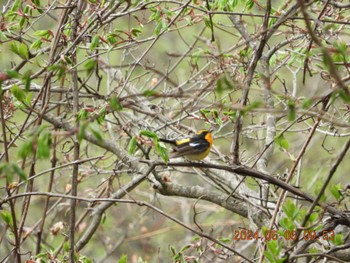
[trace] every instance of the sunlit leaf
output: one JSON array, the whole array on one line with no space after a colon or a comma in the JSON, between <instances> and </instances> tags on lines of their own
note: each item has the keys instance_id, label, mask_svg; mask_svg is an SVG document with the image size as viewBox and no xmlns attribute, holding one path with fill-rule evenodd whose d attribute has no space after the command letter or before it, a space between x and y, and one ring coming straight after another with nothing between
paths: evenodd
<instances>
[{"instance_id":1,"label":"sunlit leaf","mask_svg":"<svg viewBox=\"0 0 350 263\"><path fill-rule=\"evenodd\" d=\"M143 95L147 97L154 96L160 95L159 94L157 91L153 90L145 90L144 92L143 90Z\"/></svg>"},{"instance_id":2,"label":"sunlit leaf","mask_svg":"<svg viewBox=\"0 0 350 263\"><path fill-rule=\"evenodd\" d=\"M41 39L36 39L38 40L34 41L30 47L30 49L38 50L42 45L43 43Z\"/></svg>"},{"instance_id":3,"label":"sunlit leaf","mask_svg":"<svg viewBox=\"0 0 350 263\"><path fill-rule=\"evenodd\" d=\"M336 199L336 200L340 200L340 199L342 196L341 189L342 191L342 186L339 184L335 185L332 185L331 189L330 190L332 194Z\"/></svg>"},{"instance_id":4,"label":"sunlit leaf","mask_svg":"<svg viewBox=\"0 0 350 263\"><path fill-rule=\"evenodd\" d=\"M124 108L123 107L119 101L120 100L116 97L118 96L111 96L109 102L111 109L116 111L120 111Z\"/></svg>"},{"instance_id":5,"label":"sunlit leaf","mask_svg":"<svg viewBox=\"0 0 350 263\"><path fill-rule=\"evenodd\" d=\"M223 87L223 82L222 78L219 78L216 83L216 91L219 96L221 96L223 92L224 88Z\"/></svg>"},{"instance_id":6,"label":"sunlit leaf","mask_svg":"<svg viewBox=\"0 0 350 263\"><path fill-rule=\"evenodd\" d=\"M288 111L287 116L289 121L294 121L296 117L296 112L295 105L294 101L290 100L289 100L287 105L288 107Z\"/></svg>"},{"instance_id":7,"label":"sunlit leaf","mask_svg":"<svg viewBox=\"0 0 350 263\"><path fill-rule=\"evenodd\" d=\"M136 152L137 146L137 138L134 136L133 136L129 143L128 148L128 152L131 156L132 155Z\"/></svg>"},{"instance_id":8,"label":"sunlit leaf","mask_svg":"<svg viewBox=\"0 0 350 263\"><path fill-rule=\"evenodd\" d=\"M88 75L94 70L97 64L97 61L94 59L90 59L86 61L84 65L84 67L86 70Z\"/></svg>"},{"instance_id":9,"label":"sunlit leaf","mask_svg":"<svg viewBox=\"0 0 350 263\"><path fill-rule=\"evenodd\" d=\"M128 263L128 258L126 254L124 254L119 258L118 263Z\"/></svg>"},{"instance_id":10,"label":"sunlit leaf","mask_svg":"<svg viewBox=\"0 0 350 263\"><path fill-rule=\"evenodd\" d=\"M1 211L1 214L0 214L3 221L12 228L13 226L13 219L11 214L10 211L6 210Z\"/></svg>"},{"instance_id":11,"label":"sunlit leaf","mask_svg":"<svg viewBox=\"0 0 350 263\"><path fill-rule=\"evenodd\" d=\"M99 44L100 40L100 38L98 35L96 37L95 35L92 39L90 46L90 51L92 51L96 49Z\"/></svg>"},{"instance_id":12,"label":"sunlit leaf","mask_svg":"<svg viewBox=\"0 0 350 263\"><path fill-rule=\"evenodd\" d=\"M33 35L39 37L49 38L51 35L50 31L48 30L38 30L34 32Z\"/></svg>"},{"instance_id":13,"label":"sunlit leaf","mask_svg":"<svg viewBox=\"0 0 350 263\"><path fill-rule=\"evenodd\" d=\"M11 164L14 171L23 181L26 181L27 180L27 176L23 169L19 167L16 163L13 163Z\"/></svg>"},{"instance_id":14,"label":"sunlit leaf","mask_svg":"<svg viewBox=\"0 0 350 263\"><path fill-rule=\"evenodd\" d=\"M46 159L50 157L50 147L52 144L51 137L51 133L49 132L44 132L40 133L37 143L37 155L38 159Z\"/></svg>"},{"instance_id":15,"label":"sunlit leaf","mask_svg":"<svg viewBox=\"0 0 350 263\"><path fill-rule=\"evenodd\" d=\"M21 57L23 59L29 59L29 53L27 45L23 43L16 42L12 42L10 45L10 50L14 53Z\"/></svg>"},{"instance_id":16,"label":"sunlit leaf","mask_svg":"<svg viewBox=\"0 0 350 263\"><path fill-rule=\"evenodd\" d=\"M287 140L284 136L285 135L279 135L277 136L276 136L274 140L277 145L282 148L288 150L289 148L289 144Z\"/></svg>"},{"instance_id":17,"label":"sunlit leaf","mask_svg":"<svg viewBox=\"0 0 350 263\"><path fill-rule=\"evenodd\" d=\"M33 152L33 139L30 137L25 140L22 145L20 145L18 152L19 157L23 159L32 154Z\"/></svg>"},{"instance_id":18,"label":"sunlit leaf","mask_svg":"<svg viewBox=\"0 0 350 263\"><path fill-rule=\"evenodd\" d=\"M158 142L158 139L154 139L156 153L163 159L165 163L168 163L169 159L168 149L166 147L162 142Z\"/></svg>"},{"instance_id":19,"label":"sunlit leaf","mask_svg":"<svg viewBox=\"0 0 350 263\"><path fill-rule=\"evenodd\" d=\"M20 76L20 75L17 71L13 70L9 70L5 72L7 73L6 74L11 78L19 78Z\"/></svg>"},{"instance_id":20,"label":"sunlit leaf","mask_svg":"<svg viewBox=\"0 0 350 263\"><path fill-rule=\"evenodd\" d=\"M90 125L90 127L89 128L93 136L97 139L99 143L103 142L103 136L101 130L100 130L96 127L94 125Z\"/></svg>"},{"instance_id":21,"label":"sunlit leaf","mask_svg":"<svg viewBox=\"0 0 350 263\"><path fill-rule=\"evenodd\" d=\"M151 131L145 130L141 130L140 132L140 136L141 135L151 138L158 139L158 138L157 134Z\"/></svg>"},{"instance_id":22,"label":"sunlit leaf","mask_svg":"<svg viewBox=\"0 0 350 263\"><path fill-rule=\"evenodd\" d=\"M86 131L87 128L89 123L87 121L84 121L80 122L78 133L77 138L78 136L78 141L81 142L84 138Z\"/></svg>"},{"instance_id":23,"label":"sunlit leaf","mask_svg":"<svg viewBox=\"0 0 350 263\"><path fill-rule=\"evenodd\" d=\"M21 89L15 84L14 84L11 89L11 91L14 97L18 100L22 102L25 101L26 97L26 96L25 92Z\"/></svg>"}]
</instances>

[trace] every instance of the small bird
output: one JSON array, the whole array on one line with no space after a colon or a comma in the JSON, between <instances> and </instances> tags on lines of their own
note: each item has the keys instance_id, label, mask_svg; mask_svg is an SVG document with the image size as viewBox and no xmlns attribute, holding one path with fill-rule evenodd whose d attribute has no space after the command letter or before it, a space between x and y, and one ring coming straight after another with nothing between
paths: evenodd
<instances>
[{"instance_id":1,"label":"small bird","mask_svg":"<svg viewBox=\"0 0 350 263\"><path fill-rule=\"evenodd\" d=\"M170 154L170 158L184 157L190 160L203 160L210 152L213 142L212 134L210 130L200 130L192 137L179 140L171 140L159 138L160 141L171 144L175 146L174 153Z\"/></svg>"}]
</instances>

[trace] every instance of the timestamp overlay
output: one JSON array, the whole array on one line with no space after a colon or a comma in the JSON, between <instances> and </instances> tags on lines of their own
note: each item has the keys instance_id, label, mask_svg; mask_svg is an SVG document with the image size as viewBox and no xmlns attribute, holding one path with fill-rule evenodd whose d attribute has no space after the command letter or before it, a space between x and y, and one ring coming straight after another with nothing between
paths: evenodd
<instances>
[{"instance_id":1,"label":"timestamp overlay","mask_svg":"<svg viewBox=\"0 0 350 263\"><path fill-rule=\"evenodd\" d=\"M293 241L297 239L297 230L279 230L281 231L273 230L267 230L263 235L257 231L253 231L248 229L238 229L233 231L233 240L237 241L252 240L257 240L262 238L268 241L273 240L277 240L278 238L282 238L289 242L289 240ZM333 230L329 231L323 231L319 237L315 230L302 230L299 238L303 238L306 241L318 239L329 241L334 240L335 234Z\"/></svg>"}]
</instances>

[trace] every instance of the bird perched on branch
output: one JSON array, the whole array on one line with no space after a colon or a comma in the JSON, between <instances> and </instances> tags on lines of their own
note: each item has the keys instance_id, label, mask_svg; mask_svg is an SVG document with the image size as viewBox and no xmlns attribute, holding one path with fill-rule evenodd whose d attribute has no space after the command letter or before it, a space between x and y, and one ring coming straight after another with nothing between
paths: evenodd
<instances>
[{"instance_id":1,"label":"bird perched on branch","mask_svg":"<svg viewBox=\"0 0 350 263\"><path fill-rule=\"evenodd\" d=\"M174 151L170 156L170 158L184 157L190 160L203 160L210 152L213 142L212 134L210 130L200 130L192 137L179 140L171 140L159 138L160 141L171 144L175 146Z\"/></svg>"}]
</instances>

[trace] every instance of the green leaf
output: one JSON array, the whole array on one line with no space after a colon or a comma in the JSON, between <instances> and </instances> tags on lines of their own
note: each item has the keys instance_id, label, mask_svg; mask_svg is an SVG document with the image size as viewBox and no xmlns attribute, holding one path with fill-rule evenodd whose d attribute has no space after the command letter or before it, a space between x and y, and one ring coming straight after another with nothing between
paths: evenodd
<instances>
[{"instance_id":1,"label":"green leaf","mask_svg":"<svg viewBox=\"0 0 350 263\"><path fill-rule=\"evenodd\" d=\"M86 70L88 75L94 70L97 64L97 61L94 59L90 59L86 61L84 65L84 67Z\"/></svg>"},{"instance_id":2,"label":"green leaf","mask_svg":"<svg viewBox=\"0 0 350 263\"><path fill-rule=\"evenodd\" d=\"M307 109L311 107L313 103L313 99L309 98L305 99L304 99L302 104L302 108L305 109Z\"/></svg>"},{"instance_id":3,"label":"green leaf","mask_svg":"<svg viewBox=\"0 0 350 263\"><path fill-rule=\"evenodd\" d=\"M43 132L41 133L40 133L37 144L37 155L38 159L46 159L50 157L50 146L52 145L51 134L50 132Z\"/></svg>"},{"instance_id":4,"label":"green leaf","mask_svg":"<svg viewBox=\"0 0 350 263\"><path fill-rule=\"evenodd\" d=\"M156 96L160 94L156 91L154 90L145 90L144 92L143 90L143 95L147 97Z\"/></svg>"},{"instance_id":5,"label":"green leaf","mask_svg":"<svg viewBox=\"0 0 350 263\"><path fill-rule=\"evenodd\" d=\"M347 44L344 42L334 42L333 46L335 51L333 53L333 60L336 62L346 62L347 60Z\"/></svg>"},{"instance_id":6,"label":"green leaf","mask_svg":"<svg viewBox=\"0 0 350 263\"><path fill-rule=\"evenodd\" d=\"M247 0L246 2L246 6L248 10L252 9L255 3L254 0Z\"/></svg>"},{"instance_id":7,"label":"green leaf","mask_svg":"<svg viewBox=\"0 0 350 263\"><path fill-rule=\"evenodd\" d=\"M25 159L25 158L33 153L33 140L30 136L30 138L26 138L28 139L19 147L18 154L21 159Z\"/></svg>"},{"instance_id":8,"label":"green leaf","mask_svg":"<svg viewBox=\"0 0 350 263\"><path fill-rule=\"evenodd\" d=\"M38 127L37 128L35 132L36 135L38 135L42 133L46 128L51 127L47 124L43 124Z\"/></svg>"},{"instance_id":9,"label":"green leaf","mask_svg":"<svg viewBox=\"0 0 350 263\"><path fill-rule=\"evenodd\" d=\"M6 74L11 78L19 78L20 76L20 74L16 71L12 70L8 70L7 72L6 70Z\"/></svg>"},{"instance_id":10,"label":"green leaf","mask_svg":"<svg viewBox=\"0 0 350 263\"><path fill-rule=\"evenodd\" d=\"M324 65L327 70L330 70L331 64L331 60L332 60L328 53L327 49L326 47L322 47L321 49L322 53L322 60Z\"/></svg>"},{"instance_id":11,"label":"green leaf","mask_svg":"<svg viewBox=\"0 0 350 263\"><path fill-rule=\"evenodd\" d=\"M92 51L96 49L99 44L100 40L100 38L97 34L97 36L94 36L91 42L90 47L90 51Z\"/></svg>"},{"instance_id":12,"label":"green leaf","mask_svg":"<svg viewBox=\"0 0 350 263\"><path fill-rule=\"evenodd\" d=\"M11 11L16 11L20 8L21 4L22 1L20 0L15 0L11 8Z\"/></svg>"},{"instance_id":13,"label":"green leaf","mask_svg":"<svg viewBox=\"0 0 350 263\"><path fill-rule=\"evenodd\" d=\"M65 73L66 67L65 65L61 64L53 64L53 65L48 67L48 71L56 73L58 77L59 78L63 77Z\"/></svg>"},{"instance_id":14,"label":"green leaf","mask_svg":"<svg viewBox=\"0 0 350 263\"><path fill-rule=\"evenodd\" d=\"M271 253L275 256L278 256L279 252L278 245L278 241L276 240L269 240L271 241L267 242L267 247Z\"/></svg>"},{"instance_id":15,"label":"green leaf","mask_svg":"<svg viewBox=\"0 0 350 263\"><path fill-rule=\"evenodd\" d=\"M223 77L223 80L225 84L225 88L228 90L232 90L234 89L234 85L233 84L225 74Z\"/></svg>"},{"instance_id":16,"label":"green leaf","mask_svg":"<svg viewBox=\"0 0 350 263\"><path fill-rule=\"evenodd\" d=\"M179 251L180 252L184 252L193 246L189 244L190 245L186 245L182 247ZM220 241L222 241L221 239Z\"/></svg>"},{"instance_id":17,"label":"green leaf","mask_svg":"<svg viewBox=\"0 0 350 263\"><path fill-rule=\"evenodd\" d=\"M105 224L107 219L106 213L104 213L102 214L101 223L104 224Z\"/></svg>"},{"instance_id":18,"label":"green leaf","mask_svg":"<svg viewBox=\"0 0 350 263\"><path fill-rule=\"evenodd\" d=\"M154 21L159 21L161 17L161 13L160 10L159 10L155 8L151 8L148 10L153 12L153 14L149 17L149 21L156 20Z\"/></svg>"},{"instance_id":19,"label":"green leaf","mask_svg":"<svg viewBox=\"0 0 350 263\"><path fill-rule=\"evenodd\" d=\"M139 27L133 28L131 30L131 34L136 37L137 37L142 33L143 27L141 26L137 26Z\"/></svg>"},{"instance_id":20,"label":"green leaf","mask_svg":"<svg viewBox=\"0 0 350 263\"><path fill-rule=\"evenodd\" d=\"M320 180L318 180L314 185L314 194L317 196L320 192L322 188L323 184L324 183ZM320 199L321 202L325 202L327 199L326 195L324 194L326 193L323 193Z\"/></svg>"},{"instance_id":21,"label":"green leaf","mask_svg":"<svg viewBox=\"0 0 350 263\"><path fill-rule=\"evenodd\" d=\"M33 92L28 92L25 99L25 103L28 105L32 104L31 103L31 99L32 99Z\"/></svg>"},{"instance_id":22,"label":"green leaf","mask_svg":"<svg viewBox=\"0 0 350 263\"><path fill-rule=\"evenodd\" d=\"M14 53L19 56L23 59L29 59L29 54L28 47L23 43L14 42L10 44L10 50Z\"/></svg>"},{"instance_id":23,"label":"green leaf","mask_svg":"<svg viewBox=\"0 0 350 263\"><path fill-rule=\"evenodd\" d=\"M63 55L63 59L61 56L62 59L66 64L74 66L73 60L68 56L66 54L64 57Z\"/></svg>"},{"instance_id":24,"label":"green leaf","mask_svg":"<svg viewBox=\"0 0 350 263\"><path fill-rule=\"evenodd\" d=\"M159 35L161 31L162 27L162 24L160 20L159 23L158 21L154 30L154 34L157 35Z\"/></svg>"},{"instance_id":25,"label":"green leaf","mask_svg":"<svg viewBox=\"0 0 350 263\"><path fill-rule=\"evenodd\" d=\"M97 115L98 117L97 116L96 121L99 125L103 125L102 124L105 120L106 110L106 106L103 106L99 111Z\"/></svg>"},{"instance_id":26,"label":"green leaf","mask_svg":"<svg viewBox=\"0 0 350 263\"><path fill-rule=\"evenodd\" d=\"M267 251L264 251L264 255L266 259L267 258L269 262L274 263L275 263L275 261L274 257L271 252Z\"/></svg>"},{"instance_id":27,"label":"green leaf","mask_svg":"<svg viewBox=\"0 0 350 263\"><path fill-rule=\"evenodd\" d=\"M311 225L314 224L314 223L318 218L319 213L313 212L315 213L313 213L309 216L308 223L309 221Z\"/></svg>"},{"instance_id":28,"label":"green leaf","mask_svg":"<svg viewBox=\"0 0 350 263\"><path fill-rule=\"evenodd\" d=\"M169 248L172 254L172 256L175 256L177 254L176 251L175 247L171 245L170 247L169 245Z\"/></svg>"},{"instance_id":29,"label":"green leaf","mask_svg":"<svg viewBox=\"0 0 350 263\"><path fill-rule=\"evenodd\" d=\"M344 244L343 239L344 238L343 233L339 233L341 234L337 234L334 236L334 240L332 242L334 245L339 246Z\"/></svg>"},{"instance_id":30,"label":"green leaf","mask_svg":"<svg viewBox=\"0 0 350 263\"><path fill-rule=\"evenodd\" d=\"M8 38L4 32L0 31L0 41L4 42L8 40Z\"/></svg>"},{"instance_id":31,"label":"green leaf","mask_svg":"<svg viewBox=\"0 0 350 263\"><path fill-rule=\"evenodd\" d=\"M28 180L27 179L27 176L23 169L19 167L16 163L12 163L12 167L16 174L24 181Z\"/></svg>"},{"instance_id":32,"label":"green leaf","mask_svg":"<svg viewBox=\"0 0 350 263\"><path fill-rule=\"evenodd\" d=\"M14 97L18 100L22 102L25 101L26 97L26 96L25 92L21 89L15 84L14 84L11 89L11 91Z\"/></svg>"},{"instance_id":33,"label":"green leaf","mask_svg":"<svg viewBox=\"0 0 350 263\"><path fill-rule=\"evenodd\" d=\"M157 134L151 131L145 130L141 130L140 132L140 136L141 135L151 138L158 140L158 138Z\"/></svg>"},{"instance_id":34,"label":"green leaf","mask_svg":"<svg viewBox=\"0 0 350 263\"><path fill-rule=\"evenodd\" d=\"M10 211L5 210L1 212L1 217L4 222L12 228L13 228L13 219L11 214Z\"/></svg>"},{"instance_id":35,"label":"green leaf","mask_svg":"<svg viewBox=\"0 0 350 263\"><path fill-rule=\"evenodd\" d=\"M220 96L221 96L223 92L224 88L223 87L223 82L222 78L220 78L217 80L216 87L216 91L219 97Z\"/></svg>"},{"instance_id":36,"label":"green leaf","mask_svg":"<svg viewBox=\"0 0 350 263\"><path fill-rule=\"evenodd\" d=\"M25 17L21 17L19 23L20 28L22 29L24 24L26 20L26 18Z\"/></svg>"},{"instance_id":37,"label":"green leaf","mask_svg":"<svg viewBox=\"0 0 350 263\"><path fill-rule=\"evenodd\" d=\"M124 254L119 258L118 263L128 263L128 258L126 254Z\"/></svg>"},{"instance_id":38,"label":"green leaf","mask_svg":"<svg viewBox=\"0 0 350 263\"><path fill-rule=\"evenodd\" d=\"M39 10L41 9L40 6L41 8L40 0L32 0L32 4L33 2L34 4L38 9L37 9L39 13L43 13L43 10Z\"/></svg>"},{"instance_id":39,"label":"green leaf","mask_svg":"<svg viewBox=\"0 0 350 263\"><path fill-rule=\"evenodd\" d=\"M13 169L12 165L8 163L6 163L1 165L0 164L0 168L1 174L0 175L5 175L7 182L13 182L14 180L13 181L13 176L15 172Z\"/></svg>"},{"instance_id":40,"label":"green leaf","mask_svg":"<svg viewBox=\"0 0 350 263\"><path fill-rule=\"evenodd\" d=\"M284 257L278 259L277 258L276 263L281 263L285 262L286 258Z\"/></svg>"},{"instance_id":41,"label":"green leaf","mask_svg":"<svg viewBox=\"0 0 350 263\"><path fill-rule=\"evenodd\" d=\"M212 111L208 109L200 109L200 113L205 116L205 115L210 113Z\"/></svg>"},{"instance_id":42,"label":"green leaf","mask_svg":"<svg viewBox=\"0 0 350 263\"><path fill-rule=\"evenodd\" d=\"M109 101L110 106L112 110L118 111L122 111L123 107L119 101L120 100L116 97L118 96L111 96L110 100Z\"/></svg>"},{"instance_id":43,"label":"green leaf","mask_svg":"<svg viewBox=\"0 0 350 263\"><path fill-rule=\"evenodd\" d=\"M84 121L80 123L79 128L78 135L77 135L79 143L81 143L81 142L84 138L85 133L89 123L86 121Z\"/></svg>"},{"instance_id":44,"label":"green leaf","mask_svg":"<svg viewBox=\"0 0 350 263\"><path fill-rule=\"evenodd\" d=\"M342 195L341 190L342 190L342 186L339 184L335 185L333 185L330 190L332 194L336 199L337 200L339 201L341 199Z\"/></svg>"},{"instance_id":45,"label":"green leaf","mask_svg":"<svg viewBox=\"0 0 350 263\"><path fill-rule=\"evenodd\" d=\"M338 91L339 97L346 103L350 103L350 96L342 89Z\"/></svg>"},{"instance_id":46,"label":"green leaf","mask_svg":"<svg viewBox=\"0 0 350 263\"><path fill-rule=\"evenodd\" d=\"M37 37L51 38L50 37L51 35L49 30L38 30L34 32L33 35Z\"/></svg>"},{"instance_id":47,"label":"green leaf","mask_svg":"<svg viewBox=\"0 0 350 263\"><path fill-rule=\"evenodd\" d=\"M199 50L194 52L191 54L191 63L194 65L196 65L203 54L204 53L203 50Z\"/></svg>"},{"instance_id":48,"label":"green leaf","mask_svg":"<svg viewBox=\"0 0 350 263\"><path fill-rule=\"evenodd\" d=\"M78 262L87 263L93 263L93 260L92 259L85 256L83 256L81 257L80 255L79 260Z\"/></svg>"},{"instance_id":49,"label":"green leaf","mask_svg":"<svg viewBox=\"0 0 350 263\"><path fill-rule=\"evenodd\" d=\"M287 199L283 206L282 207L283 210L288 217L289 218L293 221L295 220L299 213L299 210L291 200Z\"/></svg>"},{"instance_id":50,"label":"green leaf","mask_svg":"<svg viewBox=\"0 0 350 263\"><path fill-rule=\"evenodd\" d=\"M290 100L289 100L287 105L288 107L288 111L287 116L289 121L294 121L296 117L296 114L295 105L294 101Z\"/></svg>"},{"instance_id":51,"label":"green leaf","mask_svg":"<svg viewBox=\"0 0 350 263\"><path fill-rule=\"evenodd\" d=\"M220 126L222 126L223 122L222 124L222 121L220 117L216 117L218 118L215 118L215 122Z\"/></svg>"},{"instance_id":52,"label":"green leaf","mask_svg":"<svg viewBox=\"0 0 350 263\"><path fill-rule=\"evenodd\" d=\"M132 155L136 152L137 146L137 138L134 136L133 136L129 143L128 148L128 152L131 156Z\"/></svg>"},{"instance_id":53,"label":"green leaf","mask_svg":"<svg viewBox=\"0 0 350 263\"><path fill-rule=\"evenodd\" d=\"M227 244L232 242L232 238L228 238L222 237L223 238L219 238L219 242L220 241Z\"/></svg>"},{"instance_id":54,"label":"green leaf","mask_svg":"<svg viewBox=\"0 0 350 263\"><path fill-rule=\"evenodd\" d=\"M163 159L165 163L168 163L169 159L168 150L165 145L161 142L158 142L158 139L156 138L155 137L154 142L156 147L155 148L157 154Z\"/></svg>"},{"instance_id":55,"label":"green leaf","mask_svg":"<svg viewBox=\"0 0 350 263\"><path fill-rule=\"evenodd\" d=\"M253 110L254 109L258 108L263 105L263 102L259 101L255 101L250 104L244 107L244 109L242 109L242 113L244 114Z\"/></svg>"},{"instance_id":56,"label":"green leaf","mask_svg":"<svg viewBox=\"0 0 350 263\"><path fill-rule=\"evenodd\" d=\"M286 217L282 218L279 222L279 224L284 228L282 229L289 230L294 230L295 228L295 227L292 220L289 218Z\"/></svg>"},{"instance_id":57,"label":"green leaf","mask_svg":"<svg viewBox=\"0 0 350 263\"><path fill-rule=\"evenodd\" d=\"M8 163L3 162L1 163L0 164L0 175L2 175L6 169L6 168L8 164Z\"/></svg>"},{"instance_id":58,"label":"green leaf","mask_svg":"<svg viewBox=\"0 0 350 263\"><path fill-rule=\"evenodd\" d=\"M69 251L70 245L69 247L69 242L67 241L68 242L64 242L63 249L67 254Z\"/></svg>"},{"instance_id":59,"label":"green leaf","mask_svg":"<svg viewBox=\"0 0 350 263\"><path fill-rule=\"evenodd\" d=\"M30 49L37 50L41 47L43 43L41 39L36 39L38 40L34 41L30 47Z\"/></svg>"},{"instance_id":60,"label":"green leaf","mask_svg":"<svg viewBox=\"0 0 350 263\"><path fill-rule=\"evenodd\" d=\"M205 26L208 28L211 28L211 22L209 18L207 17L203 17Z\"/></svg>"},{"instance_id":61,"label":"green leaf","mask_svg":"<svg viewBox=\"0 0 350 263\"><path fill-rule=\"evenodd\" d=\"M289 148L289 144L287 140L286 139L283 134L282 135L276 136L274 140L277 145L282 148L286 150L290 149Z\"/></svg>"},{"instance_id":62,"label":"green leaf","mask_svg":"<svg viewBox=\"0 0 350 263\"><path fill-rule=\"evenodd\" d=\"M236 120L237 112L236 110L232 111L227 111L223 113L224 115L229 116L232 121Z\"/></svg>"},{"instance_id":63,"label":"green leaf","mask_svg":"<svg viewBox=\"0 0 350 263\"><path fill-rule=\"evenodd\" d=\"M90 128L89 126L91 133L92 131L92 135L97 139L99 143L102 143L103 141L103 137L101 131L97 129L94 125L90 125Z\"/></svg>"},{"instance_id":64,"label":"green leaf","mask_svg":"<svg viewBox=\"0 0 350 263\"><path fill-rule=\"evenodd\" d=\"M25 88L24 86L25 91L29 91L30 87L31 79L31 71L29 70L25 72L22 77L22 80L25 86Z\"/></svg>"},{"instance_id":65,"label":"green leaf","mask_svg":"<svg viewBox=\"0 0 350 263\"><path fill-rule=\"evenodd\" d=\"M115 37L118 35L112 34L108 34L106 38L109 44L113 45L114 44L117 42L117 38Z\"/></svg>"},{"instance_id":66,"label":"green leaf","mask_svg":"<svg viewBox=\"0 0 350 263\"><path fill-rule=\"evenodd\" d=\"M87 120L88 118L88 111L86 109L83 109L79 110L79 111L76 118L76 122L78 122L82 120Z\"/></svg>"},{"instance_id":67,"label":"green leaf","mask_svg":"<svg viewBox=\"0 0 350 263\"><path fill-rule=\"evenodd\" d=\"M162 8L162 12L167 15L168 18L170 18L176 13L172 11L165 8Z\"/></svg>"},{"instance_id":68,"label":"green leaf","mask_svg":"<svg viewBox=\"0 0 350 263\"><path fill-rule=\"evenodd\" d=\"M27 5L26 5L23 10L23 13L27 15L32 15L32 10L31 6Z\"/></svg>"}]
</instances>

